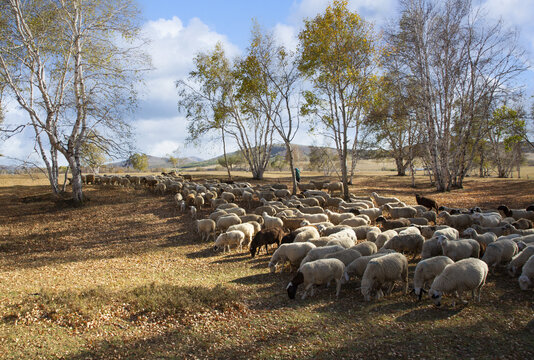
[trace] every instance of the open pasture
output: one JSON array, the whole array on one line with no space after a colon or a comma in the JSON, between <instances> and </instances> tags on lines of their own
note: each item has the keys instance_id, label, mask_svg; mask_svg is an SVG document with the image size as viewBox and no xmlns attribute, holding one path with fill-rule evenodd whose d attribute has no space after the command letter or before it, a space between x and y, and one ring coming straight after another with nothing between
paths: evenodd
<instances>
[{"instance_id":1,"label":"open pasture","mask_svg":"<svg viewBox=\"0 0 534 360\"><path fill-rule=\"evenodd\" d=\"M450 299L438 310L427 298L418 303L413 295L403 295L397 285L392 295L378 301L364 302L357 283L352 281L342 286L340 297L336 300L333 288L318 288L315 295L303 301L288 299L285 287L293 276L287 273L270 274L267 267L270 256L263 254L253 259L247 251L222 254L212 251L213 243L200 242L191 217L176 210L171 196L156 196L145 190L90 186L85 190L90 200L83 208L74 208L51 199L45 185L18 186L11 184L0 186L0 357L8 359L64 358L68 359L107 358L268 358L496 358L525 359L534 357L534 291L520 291L516 278L510 278L502 268L489 275L480 303L457 304L455 308L448 306ZM417 177L418 189L409 188L410 178L365 175L357 178L350 191L358 195L374 192L396 196L412 205L415 191L432 196L442 205L496 207L502 203L519 208L533 203L534 180L468 179L463 189L441 194L433 193L425 177ZM416 262L410 262L410 287ZM199 216L206 217L210 210L204 207Z\"/></svg>"}]
</instances>

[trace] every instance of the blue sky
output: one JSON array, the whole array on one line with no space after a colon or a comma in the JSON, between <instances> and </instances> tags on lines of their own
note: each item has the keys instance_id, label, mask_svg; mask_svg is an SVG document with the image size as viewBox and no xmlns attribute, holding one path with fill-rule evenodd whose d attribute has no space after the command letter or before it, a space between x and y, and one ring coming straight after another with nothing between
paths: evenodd
<instances>
[{"instance_id":1,"label":"blue sky","mask_svg":"<svg viewBox=\"0 0 534 360\"><path fill-rule=\"evenodd\" d=\"M185 78L192 69L192 59L198 52L210 50L218 41L222 42L229 56L237 56L244 51L249 40L252 18L256 19L264 28L269 29L287 46L294 46L304 18L313 17L328 5L329 0L140 0L139 4L144 18L143 28L144 36L152 41L146 50L152 56L154 69L146 78L147 87L143 91L139 109L132 123L136 134L136 147L138 151L156 156L164 156L177 150L178 156L194 156L208 158L219 155L223 149L218 142L207 139L199 149L186 144L186 120L177 110L177 94L174 84L176 80ZM490 19L502 18L506 26L519 28L521 34L520 42L529 53L527 61L532 62L534 51L534 0L484 0L483 4ZM348 5L369 21L373 22L377 30L397 14L398 0L351 0ZM21 136L15 137L0 145L0 153L12 158L25 159L33 150L34 145L29 131ZM8 104L7 123L23 122L26 115L12 102ZM526 93L529 97L534 94L534 73L531 68L523 77L522 82L527 88ZM323 140L310 137L303 128L294 142L323 144ZM0 157L0 165L12 162Z\"/></svg>"}]
</instances>

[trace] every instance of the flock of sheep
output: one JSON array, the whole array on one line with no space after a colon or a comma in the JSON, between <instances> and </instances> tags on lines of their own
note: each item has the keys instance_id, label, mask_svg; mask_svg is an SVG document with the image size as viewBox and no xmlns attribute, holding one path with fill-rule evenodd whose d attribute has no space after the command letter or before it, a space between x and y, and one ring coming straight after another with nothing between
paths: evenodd
<instances>
[{"instance_id":1,"label":"flock of sheep","mask_svg":"<svg viewBox=\"0 0 534 360\"><path fill-rule=\"evenodd\" d=\"M297 273L287 286L288 296L293 299L300 284L304 288L302 299L309 292L313 295L315 285L336 283L336 297L339 293L341 285L349 281L359 279L361 292L365 300L378 299L391 293L396 281L402 281L404 294L408 292L408 254L421 259L416 266L413 281L413 291L420 299L426 292L438 307L444 294L454 294L461 299L462 292L471 290L473 299L480 301L480 293L489 272L505 266L510 276L518 278L519 287L524 290L534 287L534 205L524 209L510 209L503 205L496 209L456 209L438 206L434 200L416 195L417 205L408 205L393 197L384 197L374 193L369 196L350 195L350 202L334 195L343 193L342 183L313 182L299 185L301 194L291 195L285 184L269 184L255 187L245 182L228 184L216 181L197 183L174 174L165 174L157 177L139 177L135 184L144 185L159 193L173 193L178 210L189 212L195 220L201 208L210 207L212 211L207 218L196 220L197 231L203 241L215 240L213 249L225 251L247 247L253 258L263 246L268 253L268 245L278 244L268 265L271 272L288 269Z\"/></svg>"}]
</instances>

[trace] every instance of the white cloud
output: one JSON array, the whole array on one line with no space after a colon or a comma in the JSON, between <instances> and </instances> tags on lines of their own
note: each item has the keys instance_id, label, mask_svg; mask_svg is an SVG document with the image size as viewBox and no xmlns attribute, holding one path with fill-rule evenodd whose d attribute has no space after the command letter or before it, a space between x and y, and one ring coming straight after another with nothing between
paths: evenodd
<instances>
[{"instance_id":1,"label":"white cloud","mask_svg":"<svg viewBox=\"0 0 534 360\"><path fill-rule=\"evenodd\" d=\"M296 50L298 43L297 31L295 27L288 25L277 23L274 28L273 33L278 42L286 47L287 49Z\"/></svg>"}]
</instances>

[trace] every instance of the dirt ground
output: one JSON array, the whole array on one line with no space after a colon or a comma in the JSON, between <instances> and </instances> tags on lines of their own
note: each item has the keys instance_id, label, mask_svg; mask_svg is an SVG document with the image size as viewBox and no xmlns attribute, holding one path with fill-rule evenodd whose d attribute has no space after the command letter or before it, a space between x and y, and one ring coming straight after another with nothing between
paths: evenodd
<instances>
[{"instance_id":1,"label":"dirt ground","mask_svg":"<svg viewBox=\"0 0 534 360\"><path fill-rule=\"evenodd\" d=\"M84 207L74 208L65 202L53 200L47 186L2 186L0 190L0 358L12 359L59 358L73 359L130 358L143 359L166 358L389 358L534 358L534 291L519 291L516 279L511 278L501 269L489 276L480 304L471 301L452 307L448 304L437 310L427 299L418 303L412 295L403 295L397 285L392 296L377 302L365 303L355 281L342 286L340 298L336 299L332 288L319 288L313 298L289 301L284 287L291 279L290 273L270 274L266 268L270 255L263 254L253 259L245 252L218 253L213 251L211 242L200 242L192 218L178 212L170 196L156 196L144 190L89 186L84 190L90 199ZM494 208L503 203L517 209L533 203L534 180L467 179L465 189L436 194L423 177L418 178L418 189L410 188L410 178L377 175L358 177L350 191L359 195L374 192L395 196L409 203L415 203L415 191L431 196L443 205L463 207L478 206ZM410 262L410 282L416 263ZM210 209L204 208L200 216L207 216Z\"/></svg>"}]
</instances>

